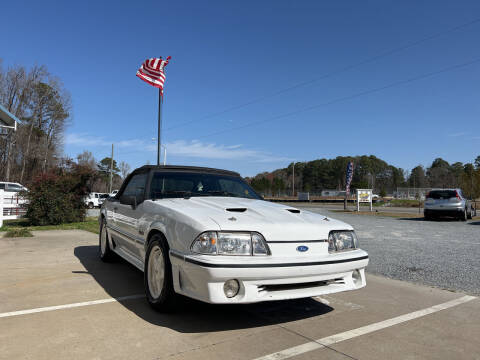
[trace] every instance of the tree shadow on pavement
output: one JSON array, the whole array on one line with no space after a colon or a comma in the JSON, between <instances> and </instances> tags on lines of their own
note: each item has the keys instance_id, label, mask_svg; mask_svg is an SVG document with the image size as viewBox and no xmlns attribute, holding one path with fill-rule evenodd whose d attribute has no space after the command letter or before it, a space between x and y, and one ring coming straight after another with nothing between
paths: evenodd
<instances>
[{"instance_id":1,"label":"tree shadow on pavement","mask_svg":"<svg viewBox=\"0 0 480 360\"><path fill-rule=\"evenodd\" d=\"M123 306L151 324L170 328L179 332L188 333L219 331L260 327L299 320L326 314L332 311L332 307L309 298L283 301L272 301L254 304L232 305L212 305L181 296L178 312L171 314L164 314L154 311L143 297L138 299L119 301ZM110 296L115 298L131 295L144 294L143 273L136 268L120 258L112 263L103 263L98 257L98 246L79 246L74 249L74 254L85 268L85 274L93 277L105 290Z\"/></svg>"},{"instance_id":2,"label":"tree shadow on pavement","mask_svg":"<svg viewBox=\"0 0 480 360\"><path fill-rule=\"evenodd\" d=\"M480 225L480 221L474 221L472 222L468 222L469 225Z\"/></svg>"}]
</instances>

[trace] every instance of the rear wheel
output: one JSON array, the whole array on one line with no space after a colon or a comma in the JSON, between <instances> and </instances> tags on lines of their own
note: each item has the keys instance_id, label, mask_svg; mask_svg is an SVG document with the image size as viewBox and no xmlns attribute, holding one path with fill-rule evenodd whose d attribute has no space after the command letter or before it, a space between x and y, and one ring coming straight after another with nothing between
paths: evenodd
<instances>
[{"instance_id":1,"label":"rear wheel","mask_svg":"<svg viewBox=\"0 0 480 360\"><path fill-rule=\"evenodd\" d=\"M472 219L473 215L474 217L473 212L473 207L470 206L469 209L470 211L467 212L467 217L468 219Z\"/></svg>"},{"instance_id":2,"label":"rear wheel","mask_svg":"<svg viewBox=\"0 0 480 360\"><path fill-rule=\"evenodd\" d=\"M168 254L168 246L165 239L159 234L155 234L152 238L148 247L145 259L144 277L145 289L148 302L154 309L160 312L172 312L175 308L175 301L177 296L173 288L172 274L171 265Z\"/></svg>"},{"instance_id":3,"label":"rear wheel","mask_svg":"<svg viewBox=\"0 0 480 360\"><path fill-rule=\"evenodd\" d=\"M95 208L94 207L94 206L93 202L89 202L88 204L88 208L91 209Z\"/></svg>"},{"instance_id":4,"label":"rear wheel","mask_svg":"<svg viewBox=\"0 0 480 360\"><path fill-rule=\"evenodd\" d=\"M108 235L104 220L103 217L100 224L99 243L99 251L100 259L105 262L109 262L113 260L114 256L113 252L110 248L108 240Z\"/></svg>"},{"instance_id":5,"label":"rear wheel","mask_svg":"<svg viewBox=\"0 0 480 360\"><path fill-rule=\"evenodd\" d=\"M430 221L435 220L435 216L430 212L424 212L424 219Z\"/></svg>"},{"instance_id":6,"label":"rear wheel","mask_svg":"<svg viewBox=\"0 0 480 360\"><path fill-rule=\"evenodd\" d=\"M467 221L468 217L467 213L467 209L465 208L462 215L460 215L460 220L463 221Z\"/></svg>"}]
</instances>

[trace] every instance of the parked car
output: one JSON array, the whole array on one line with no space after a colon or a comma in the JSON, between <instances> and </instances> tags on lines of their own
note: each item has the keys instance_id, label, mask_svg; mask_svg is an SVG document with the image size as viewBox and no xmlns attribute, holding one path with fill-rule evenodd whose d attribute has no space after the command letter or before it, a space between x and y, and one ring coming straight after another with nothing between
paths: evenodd
<instances>
[{"instance_id":1,"label":"parked car","mask_svg":"<svg viewBox=\"0 0 480 360\"><path fill-rule=\"evenodd\" d=\"M110 195L107 193L103 193L99 195L99 201L98 199L99 207L104 203L105 199L109 197Z\"/></svg>"},{"instance_id":2,"label":"parked car","mask_svg":"<svg viewBox=\"0 0 480 360\"><path fill-rule=\"evenodd\" d=\"M0 190L4 190L6 192L14 192L27 191L28 189L22 185L18 183L8 182L0 182Z\"/></svg>"},{"instance_id":3,"label":"parked car","mask_svg":"<svg viewBox=\"0 0 480 360\"><path fill-rule=\"evenodd\" d=\"M434 189L427 193L425 197L424 214L425 219L433 219L437 217L444 216L454 217L464 221L471 218L476 215L476 208L474 208L473 203L464 196L461 189Z\"/></svg>"},{"instance_id":4,"label":"parked car","mask_svg":"<svg viewBox=\"0 0 480 360\"><path fill-rule=\"evenodd\" d=\"M89 194L84 198L84 201L88 208L92 209L92 208L96 207L100 207L108 196L108 194L102 193L93 192Z\"/></svg>"},{"instance_id":5,"label":"parked car","mask_svg":"<svg viewBox=\"0 0 480 360\"><path fill-rule=\"evenodd\" d=\"M115 197L115 196L118 192L118 190L114 190L109 194L107 194L111 197Z\"/></svg>"},{"instance_id":6,"label":"parked car","mask_svg":"<svg viewBox=\"0 0 480 360\"><path fill-rule=\"evenodd\" d=\"M147 165L133 171L124 182L116 197L106 199L100 214L99 254L102 260L108 261L117 254L144 272L146 296L151 306L161 311L169 311L174 307L176 295L180 294L209 303L221 304L244 303L309 297L361 288L366 285L365 268L368 263L368 254L359 248L357 237L352 227L346 223L315 213L265 201L235 172L215 169L181 166L155 166Z\"/></svg>"}]
</instances>

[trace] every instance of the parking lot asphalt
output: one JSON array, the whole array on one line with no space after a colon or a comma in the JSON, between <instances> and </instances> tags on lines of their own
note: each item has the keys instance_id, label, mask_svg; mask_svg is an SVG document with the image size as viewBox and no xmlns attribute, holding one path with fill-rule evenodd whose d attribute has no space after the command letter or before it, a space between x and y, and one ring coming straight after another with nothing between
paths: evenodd
<instances>
[{"instance_id":1,"label":"parking lot asphalt","mask_svg":"<svg viewBox=\"0 0 480 360\"><path fill-rule=\"evenodd\" d=\"M0 239L0 359L263 359L460 359L480 359L480 300L472 296L368 274L366 289L307 299L236 306L211 305L185 299L177 313L168 315L155 312L148 305L143 295L143 273L121 260L107 265L98 259L97 236L79 230L34 232L34 238Z\"/></svg>"},{"instance_id":2,"label":"parking lot asphalt","mask_svg":"<svg viewBox=\"0 0 480 360\"><path fill-rule=\"evenodd\" d=\"M368 271L372 274L377 274L401 280L405 280L446 289L462 291L474 295L480 295L480 220L471 220L464 222L448 219L433 221L427 221L422 218L395 218L375 216L361 216L352 214L332 212L318 207L301 207L311 211L327 215L351 224L355 229L359 237L360 247L368 251L370 256L370 261Z\"/></svg>"}]
</instances>

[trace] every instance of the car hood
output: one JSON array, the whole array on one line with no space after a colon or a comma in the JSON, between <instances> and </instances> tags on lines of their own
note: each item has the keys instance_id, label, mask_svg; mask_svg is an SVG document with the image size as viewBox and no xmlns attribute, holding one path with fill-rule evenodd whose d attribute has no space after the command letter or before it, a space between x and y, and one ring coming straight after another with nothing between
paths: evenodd
<instances>
[{"instance_id":1,"label":"car hood","mask_svg":"<svg viewBox=\"0 0 480 360\"><path fill-rule=\"evenodd\" d=\"M330 230L352 230L351 226L343 222L319 214L289 206L269 202L261 200L227 197L193 197L188 199L163 199L154 201L160 205L190 218L196 222L201 222L206 216L218 225L219 229L207 229L211 230L236 231L256 231L262 234L267 241L318 240L327 239Z\"/></svg>"}]
</instances>

